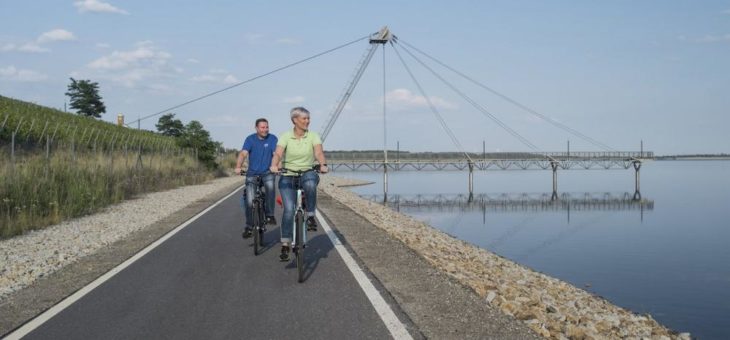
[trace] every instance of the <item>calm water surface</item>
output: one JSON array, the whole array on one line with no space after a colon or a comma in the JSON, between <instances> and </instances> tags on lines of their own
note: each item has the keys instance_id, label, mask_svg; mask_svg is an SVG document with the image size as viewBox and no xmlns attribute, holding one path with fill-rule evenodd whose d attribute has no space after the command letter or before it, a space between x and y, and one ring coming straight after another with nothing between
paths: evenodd
<instances>
[{"instance_id":1,"label":"calm water surface","mask_svg":"<svg viewBox=\"0 0 730 340\"><path fill-rule=\"evenodd\" d=\"M592 204L541 205L503 202L506 197L531 197L535 199L552 193L552 175L550 171L495 171L475 173L474 195L502 202L481 204L402 204L394 208L455 236L539 271L569 282L638 313L647 313L671 328L704 339L730 339L730 161L656 161L644 164L641 170L641 191L643 204L631 200L634 193L634 170L571 170L558 172L558 193L574 199L591 198ZM399 195L403 199L420 197L421 201L436 198L455 198L469 193L467 172L409 172L389 173L389 199ZM342 171L334 175L372 180L377 184L352 189L365 197L379 199L371 195L382 195L382 173Z\"/></svg>"}]
</instances>

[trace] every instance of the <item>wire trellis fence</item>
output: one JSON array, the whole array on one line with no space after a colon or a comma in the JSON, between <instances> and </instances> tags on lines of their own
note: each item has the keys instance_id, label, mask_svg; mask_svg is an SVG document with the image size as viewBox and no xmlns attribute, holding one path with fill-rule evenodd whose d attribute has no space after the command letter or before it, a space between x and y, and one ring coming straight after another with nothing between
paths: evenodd
<instances>
[{"instance_id":1,"label":"wire trellis fence","mask_svg":"<svg viewBox=\"0 0 730 340\"><path fill-rule=\"evenodd\" d=\"M110 124L95 126L48 120L42 121L0 113L0 239L20 234L28 230L41 228L67 219L92 213L106 206L143 193L200 183L213 177L213 173L198 161L196 148L179 148L174 138L160 136L153 133L116 127Z\"/></svg>"}]
</instances>

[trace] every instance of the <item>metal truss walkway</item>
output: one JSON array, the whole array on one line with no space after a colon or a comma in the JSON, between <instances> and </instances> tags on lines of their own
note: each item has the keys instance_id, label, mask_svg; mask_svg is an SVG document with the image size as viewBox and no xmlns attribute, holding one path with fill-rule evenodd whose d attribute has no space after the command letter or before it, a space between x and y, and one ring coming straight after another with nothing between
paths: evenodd
<instances>
[{"instance_id":1,"label":"metal truss walkway","mask_svg":"<svg viewBox=\"0 0 730 340\"><path fill-rule=\"evenodd\" d=\"M333 158L329 158L328 163L329 168L334 171L381 171L387 166L387 171L439 171L450 170L454 171L477 170L564 170L574 169L587 170L630 169L636 162L640 163L654 158L653 152L617 152L591 152L561 153L557 152L545 153L505 153L503 158L498 156L482 159L476 158L468 159L464 158L444 159L433 158L429 159L396 159L386 162L382 159L353 159L349 160Z\"/></svg>"}]
</instances>

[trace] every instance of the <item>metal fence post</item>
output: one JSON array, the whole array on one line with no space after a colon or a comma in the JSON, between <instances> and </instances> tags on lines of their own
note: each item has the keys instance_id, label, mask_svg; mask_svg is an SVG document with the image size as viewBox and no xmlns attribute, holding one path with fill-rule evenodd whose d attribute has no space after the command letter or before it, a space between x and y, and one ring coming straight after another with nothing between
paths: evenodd
<instances>
[{"instance_id":1,"label":"metal fence post","mask_svg":"<svg viewBox=\"0 0 730 340\"><path fill-rule=\"evenodd\" d=\"M138 146L138 152L137 159L136 168L140 169L143 168L142 157L142 142L144 142L140 139Z\"/></svg>"},{"instance_id":2,"label":"metal fence post","mask_svg":"<svg viewBox=\"0 0 730 340\"><path fill-rule=\"evenodd\" d=\"M97 148L97 143L99 136L101 132L101 130L99 130L94 140L93 147L93 151L96 152Z\"/></svg>"},{"instance_id":3,"label":"metal fence post","mask_svg":"<svg viewBox=\"0 0 730 340\"><path fill-rule=\"evenodd\" d=\"M29 142L30 138L31 138L32 130L33 127L35 122L35 119L32 119L32 121L26 137L26 143Z\"/></svg>"},{"instance_id":4,"label":"metal fence post","mask_svg":"<svg viewBox=\"0 0 730 340\"><path fill-rule=\"evenodd\" d=\"M11 137L11 165L15 166L14 165L15 161L15 142L16 132L12 132Z\"/></svg>"},{"instance_id":5,"label":"metal fence post","mask_svg":"<svg viewBox=\"0 0 730 340\"><path fill-rule=\"evenodd\" d=\"M5 126L6 123L9 118L9 114L6 114L6 116L2 124L1 126L0 124L0 130L2 130Z\"/></svg>"},{"instance_id":6,"label":"metal fence post","mask_svg":"<svg viewBox=\"0 0 730 340\"><path fill-rule=\"evenodd\" d=\"M45 133L47 129L49 123L47 120L46 123L38 140L39 142L42 141L42 140L45 135Z\"/></svg>"},{"instance_id":7,"label":"metal fence post","mask_svg":"<svg viewBox=\"0 0 730 340\"><path fill-rule=\"evenodd\" d=\"M59 126L60 126L60 123L57 123L57 125L53 133L50 138L48 136L47 139L46 158L47 159L51 158L50 157L50 144L53 143L57 131Z\"/></svg>"},{"instance_id":8,"label":"metal fence post","mask_svg":"<svg viewBox=\"0 0 730 340\"><path fill-rule=\"evenodd\" d=\"M15 161L15 143L17 134L23 122L23 118L22 116L14 132L12 132L11 139L11 163L14 167Z\"/></svg>"}]
</instances>

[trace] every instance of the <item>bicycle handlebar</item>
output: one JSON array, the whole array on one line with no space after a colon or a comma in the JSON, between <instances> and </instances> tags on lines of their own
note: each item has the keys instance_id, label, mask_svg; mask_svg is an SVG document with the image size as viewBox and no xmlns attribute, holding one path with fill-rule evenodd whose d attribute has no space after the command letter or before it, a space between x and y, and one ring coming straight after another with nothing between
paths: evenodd
<instances>
[{"instance_id":1,"label":"bicycle handlebar","mask_svg":"<svg viewBox=\"0 0 730 340\"><path fill-rule=\"evenodd\" d=\"M239 174L241 176L245 176L247 175L247 171L242 169ZM258 177L259 177L267 175L271 173L272 172L268 171L266 173L258 175L255 176Z\"/></svg>"},{"instance_id":2,"label":"bicycle handlebar","mask_svg":"<svg viewBox=\"0 0 730 340\"><path fill-rule=\"evenodd\" d=\"M314 171L319 173L320 171L321 166L320 165L316 165L311 168L312 169L300 170L293 170L285 168L280 168L280 173L283 174L288 172L290 173L294 173L300 175L310 171Z\"/></svg>"}]
</instances>

